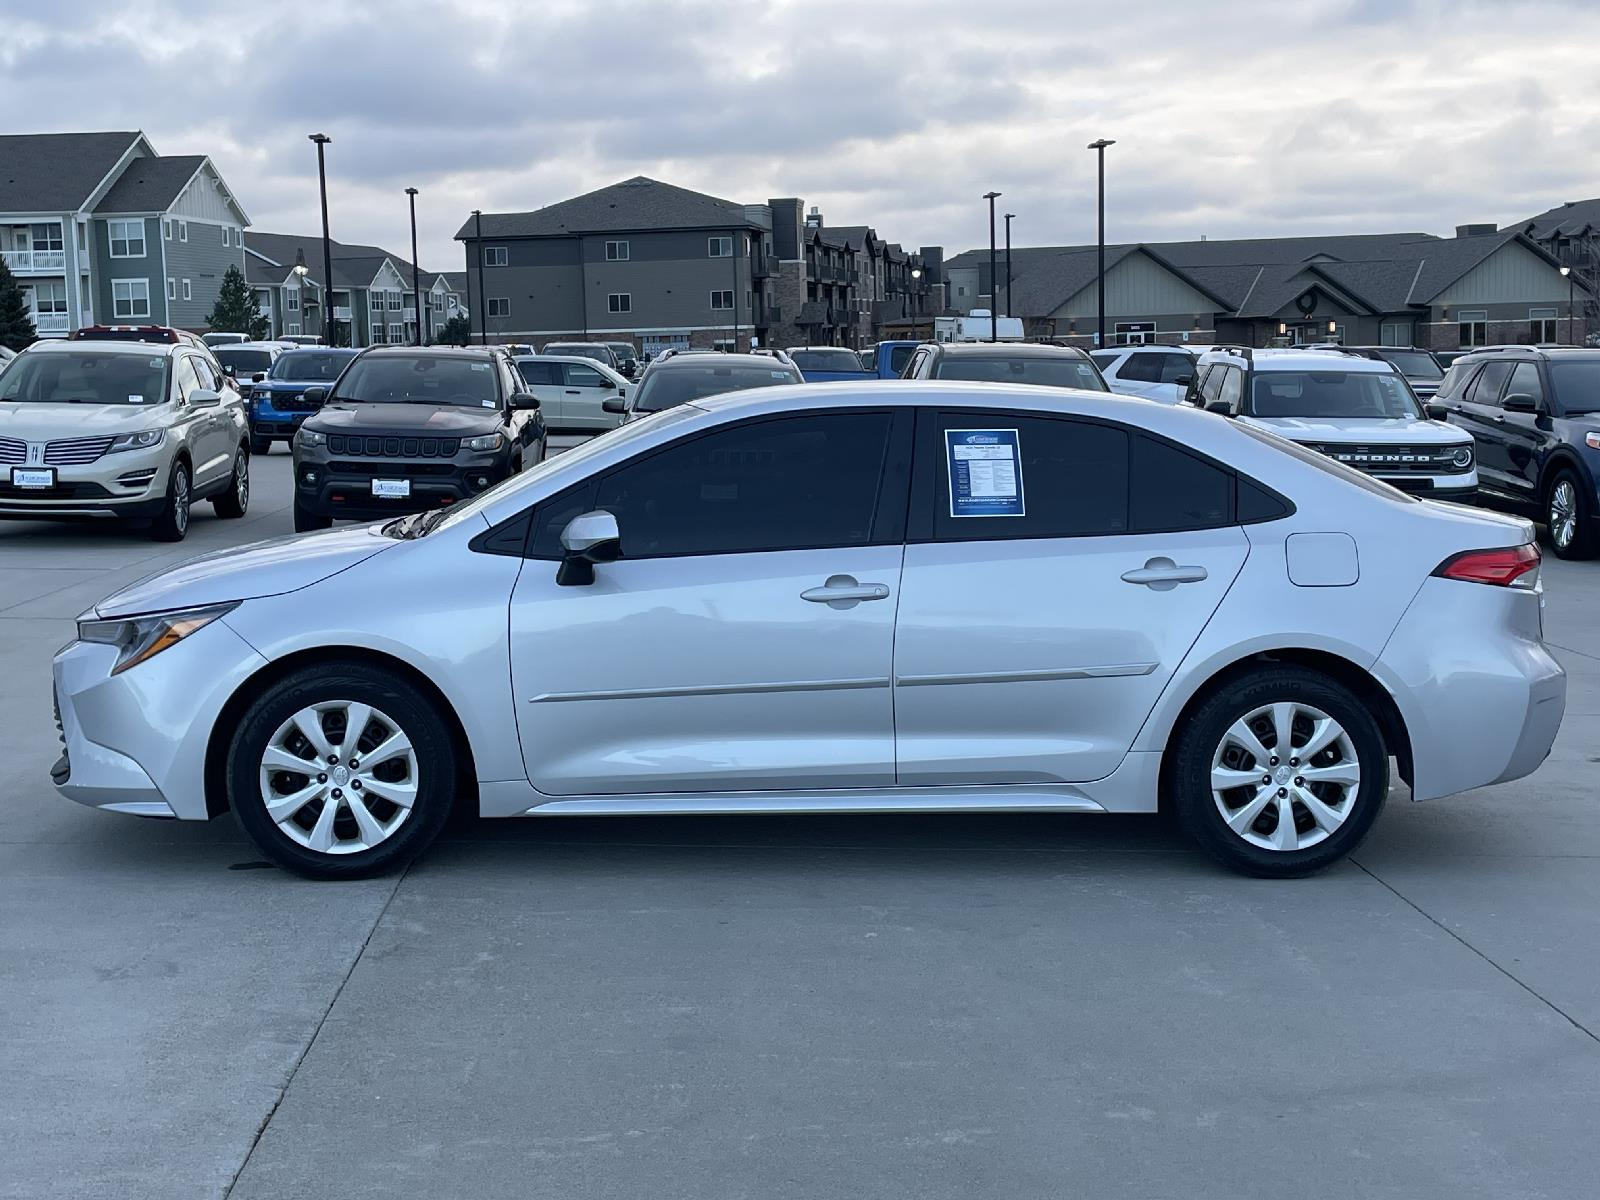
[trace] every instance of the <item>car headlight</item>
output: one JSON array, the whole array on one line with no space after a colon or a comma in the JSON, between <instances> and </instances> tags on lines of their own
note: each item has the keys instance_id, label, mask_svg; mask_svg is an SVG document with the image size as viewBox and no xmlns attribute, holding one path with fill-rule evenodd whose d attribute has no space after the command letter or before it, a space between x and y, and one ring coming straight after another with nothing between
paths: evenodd
<instances>
[{"instance_id":1,"label":"car headlight","mask_svg":"<svg viewBox=\"0 0 1600 1200\"><path fill-rule=\"evenodd\" d=\"M1455 468L1464 470L1470 467L1473 461L1473 450L1471 446L1462 446L1454 449L1450 456L1450 462Z\"/></svg>"},{"instance_id":2,"label":"car headlight","mask_svg":"<svg viewBox=\"0 0 1600 1200\"><path fill-rule=\"evenodd\" d=\"M323 433L307 429L302 425L295 436L301 445L308 447L316 447L325 446L328 437Z\"/></svg>"},{"instance_id":3,"label":"car headlight","mask_svg":"<svg viewBox=\"0 0 1600 1200\"><path fill-rule=\"evenodd\" d=\"M464 440L462 444L465 449L476 451L488 451L495 450L501 447L503 443L501 435L497 433L473 437Z\"/></svg>"},{"instance_id":4,"label":"car headlight","mask_svg":"<svg viewBox=\"0 0 1600 1200\"><path fill-rule=\"evenodd\" d=\"M123 435L116 437L106 452L111 453L147 449L158 446L164 441L165 433L163 429L151 429Z\"/></svg>"},{"instance_id":5,"label":"car headlight","mask_svg":"<svg viewBox=\"0 0 1600 1200\"><path fill-rule=\"evenodd\" d=\"M216 605L119 619L78 621L78 639L84 642L113 645L120 649L112 674L117 674L151 658L181 641L237 607L238 601Z\"/></svg>"}]
</instances>

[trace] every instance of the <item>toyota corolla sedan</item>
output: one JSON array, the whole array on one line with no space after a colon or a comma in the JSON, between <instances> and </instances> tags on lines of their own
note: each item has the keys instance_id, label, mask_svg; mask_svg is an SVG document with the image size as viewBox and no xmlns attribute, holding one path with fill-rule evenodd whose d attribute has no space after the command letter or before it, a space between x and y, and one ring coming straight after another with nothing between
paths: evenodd
<instances>
[{"instance_id":1,"label":"toyota corolla sedan","mask_svg":"<svg viewBox=\"0 0 1600 1200\"><path fill-rule=\"evenodd\" d=\"M269 858L303 875L342 879L393 869L427 848L457 804L497 817L597 814L942 811L1152 812L1167 806L1206 850L1234 869L1262 876L1305 875L1345 856L1373 825L1390 787L1391 759L1419 801L1527 775L1547 756L1565 710L1565 674L1542 643L1540 558L1527 520L1421 501L1261 429L1191 409L1054 387L877 382L776 387L692 400L611 432L450 508L198 558L112 595L84 615L53 667L64 749L52 777L67 797L114 812L202 821L230 810Z\"/></svg>"}]
</instances>

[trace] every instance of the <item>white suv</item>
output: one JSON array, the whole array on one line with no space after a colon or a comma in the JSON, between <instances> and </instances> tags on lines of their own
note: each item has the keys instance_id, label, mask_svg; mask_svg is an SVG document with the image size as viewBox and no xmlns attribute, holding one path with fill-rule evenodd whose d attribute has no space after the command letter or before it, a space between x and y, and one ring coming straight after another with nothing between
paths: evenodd
<instances>
[{"instance_id":1,"label":"white suv","mask_svg":"<svg viewBox=\"0 0 1600 1200\"><path fill-rule=\"evenodd\" d=\"M1174 404L1183 400L1186 390L1196 373L1196 357L1200 350L1177 346L1138 344L1092 351L1090 355L1113 392Z\"/></svg>"},{"instance_id":2,"label":"white suv","mask_svg":"<svg viewBox=\"0 0 1600 1200\"><path fill-rule=\"evenodd\" d=\"M193 500L211 498L219 517L243 517L250 497L248 424L244 404L206 349L177 338L170 342L76 340L37 342L0 370L0 518L122 517L148 520L155 540L178 541L186 535Z\"/></svg>"},{"instance_id":3,"label":"white suv","mask_svg":"<svg viewBox=\"0 0 1600 1200\"><path fill-rule=\"evenodd\" d=\"M1219 347L1201 355L1184 402L1248 422L1319 451L1408 492L1435 499L1466 501L1474 496L1478 483L1473 441L1463 430L1429 416L1402 375L1385 360L1318 350Z\"/></svg>"}]
</instances>

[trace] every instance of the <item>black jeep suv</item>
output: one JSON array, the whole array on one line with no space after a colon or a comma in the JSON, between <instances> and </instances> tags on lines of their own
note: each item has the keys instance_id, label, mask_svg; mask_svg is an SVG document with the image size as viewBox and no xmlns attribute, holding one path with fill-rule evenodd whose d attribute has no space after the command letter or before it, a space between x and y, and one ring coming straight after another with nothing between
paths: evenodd
<instances>
[{"instance_id":1,"label":"black jeep suv","mask_svg":"<svg viewBox=\"0 0 1600 1200\"><path fill-rule=\"evenodd\" d=\"M1447 372L1434 403L1447 409L1447 420L1473 435L1479 468L1479 499L1546 521L1554 553L1563 558L1591 558L1600 548L1600 372L1600 349L1515 347L1470 352L1457 359Z\"/></svg>"},{"instance_id":2,"label":"black jeep suv","mask_svg":"<svg viewBox=\"0 0 1600 1200\"><path fill-rule=\"evenodd\" d=\"M325 528L335 519L375 519L446 506L479 493L546 456L546 430L536 397L527 391L509 356L497 348L479 349L378 347L365 350L348 366L325 397L317 387L306 391L307 401L322 401L321 410L301 423L292 443L295 485L293 522L297 531Z\"/></svg>"}]
</instances>

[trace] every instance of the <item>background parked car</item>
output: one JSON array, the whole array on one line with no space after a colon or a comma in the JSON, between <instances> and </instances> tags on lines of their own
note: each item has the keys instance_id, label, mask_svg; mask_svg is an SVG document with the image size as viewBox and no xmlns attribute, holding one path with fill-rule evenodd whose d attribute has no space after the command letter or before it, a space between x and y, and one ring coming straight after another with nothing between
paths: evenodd
<instances>
[{"instance_id":1,"label":"background parked car","mask_svg":"<svg viewBox=\"0 0 1600 1200\"><path fill-rule=\"evenodd\" d=\"M602 363L614 371L618 369L619 363L615 352L607 343L597 342L553 342L545 345L540 353L547 355L588 358Z\"/></svg>"},{"instance_id":2,"label":"background parked car","mask_svg":"<svg viewBox=\"0 0 1600 1200\"><path fill-rule=\"evenodd\" d=\"M918 347L906 369L906 378L1018 384L1073 388L1103 392L1110 390L1098 369L1086 352L1073 347L1020 343L975 343L947 342L924 344Z\"/></svg>"},{"instance_id":3,"label":"background parked car","mask_svg":"<svg viewBox=\"0 0 1600 1200\"><path fill-rule=\"evenodd\" d=\"M676 353L653 362L635 389L626 413L629 421L706 397L734 391L806 382L797 367L758 354L712 354Z\"/></svg>"},{"instance_id":4,"label":"background parked car","mask_svg":"<svg viewBox=\"0 0 1600 1200\"><path fill-rule=\"evenodd\" d=\"M1432 399L1437 392L1443 377L1445 368L1433 352L1415 347L1375 346L1348 346L1337 342L1308 346L1304 348L1355 354L1388 362L1402 374L1420 399L1425 403Z\"/></svg>"},{"instance_id":5,"label":"background parked car","mask_svg":"<svg viewBox=\"0 0 1600 1200\"><path fill-rule=\"evenodd\" d=\"M345 348L311 347L291 349L278 357L264 379L242 386L241 390L246 396L249 411L252 454L269 454L273 441L289 441L306 417L320 407L320 403L308 400L305 393L312 387L330 387L359 351Z\"/></svg>"},{"instance_id":6,"label":"background parked car","mask_svg":"<svg viewBox=\"0 0 1600 1200\"><path fill-rule=\"evenodd\" d=\"M541 413L547 426L554 430L603 431L623 423L623 414L605 408L607 401L627 399L630 383L622 374L593 359L575 356L525 355L513 359L528 391L539 399Z\"/></svg>"},{"instance_id":7,"label":"background parked car","mask_svg":"<svg viewBox=\"0 0 1600 1200\"><path fill-rule=\"evenodd\" d=\"M809 347L799 346L786 348L789 358L802 374L806 382L837 382L842 381L859 382L869 375L855 351L838 347Z\"/></svg>"},{"instance_id":8,"label":"background parked car","mask_svg":"<svg viewBox=\"0 0 1600 1200\"><path fill-rule=\"evenodd\" d=\"M617 359L617 370L625 377L629 379L635 378L639 369L639 363L636 351L632 344L628 342L607 342L606 344L613 352Z\"/></svg>"},{"instance_id":9,"label":"background parked car","mask_svg":"<svg viewBox=\"0 0 1600 1200\"><path fill-rule=\"evenodd\" d=\"M1194 376L1197 353L1183 348L1154 345L1131 345L1092 351L1090 355L1112 391L1171 404L1181 401Z\"/></svg>"},{"instance_id":10,"label":"background parked car","mask_svg":"<svg viewBox=\"0 0 1600 1200\"><path fill-rule=\"evenodd\" d=\"M1600 505L1595 484L1600 477L1600 350L1579 347L1549 348L1518 347L1469 353L1453 363L1436 398L1451 424L1471 434L1476 446L1481 498L1547 522L1552 545L1558 557L1591 558L1600 548Z\"/></svg>"},{"instance_id":11,"label":"background parked car","mask_svg":"<svg viewBox=\"0 0 1600 1200\"><path fill-rule=\"evenodd\" d=\"M213 332L202 335L202 339L206 345L213 347L243 343L251 340L247 334L234 332Z\"/></svg>"},{"instance_id":12,"label":"background parked car","mask_svg":"<svg viewBox=\"0 0 1600 1200\"><path fill-rule=\"evenodd\" d=\"M273 364L285 351L283 346L275 342L241 342L214 347L212 352L226 374L240 385L241 394L248 396L247 386L255 382L265 379Z\"/></svg>"},{"instance_id":13,"label":"background parked car","mask_svg":"<svg viewBox=\"0 0 1600 1200\"><path fill-rule=\"evenodd\" d=\"M321 335L307 334L284 334L277 340L302 346L323 345L323 339Z\"/></svg>"}]
</instances>

